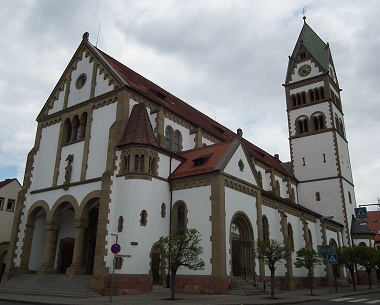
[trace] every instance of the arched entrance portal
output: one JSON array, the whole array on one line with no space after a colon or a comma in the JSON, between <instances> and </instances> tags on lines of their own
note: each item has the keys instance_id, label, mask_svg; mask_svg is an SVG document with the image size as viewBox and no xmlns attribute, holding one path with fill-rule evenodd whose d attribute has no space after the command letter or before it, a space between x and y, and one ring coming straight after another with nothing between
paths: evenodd
<instances>
[{"instance_id":1,"label":"arched entrance portal","mask_svg":"<svg viewBox=\"0 0 380 305\"><path fill-rule=\"evenodd\" d=\"M151 251L151 270L152 280L153 284L162 284L162 283L164 276L164 271L162 267L161 260L161 258L162 248L160 244L154 244Z\"/></svg>"},{"instance_id":2,"label":"arched entrance portal","mask_svg":"<svg viewBox=\"0 0 380 305\"><path fill-rule=\"evenodd\" d=\"M254 274L255 269L255 265L252 248L253 246L253 229L249 219L245 213L240 212L235 214L232 220L230 228L231 261L231 271L233 276L240 276L246 278L252 278Z\"/></svg>"}]
</instances>

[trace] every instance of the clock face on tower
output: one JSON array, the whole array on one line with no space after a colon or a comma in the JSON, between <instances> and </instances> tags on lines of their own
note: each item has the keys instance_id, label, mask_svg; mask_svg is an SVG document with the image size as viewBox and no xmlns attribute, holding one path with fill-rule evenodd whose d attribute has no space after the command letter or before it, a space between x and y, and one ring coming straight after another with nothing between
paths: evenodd
<instances>
[{"instance_id":1,"label":"clock face on tower","mask_svg":"<svg viewBox=\"0 0 380 305\"><path fill-rule=\"evenodd\" d=\"M307 64L305 64L301 66L298 70L298 74L302 77L304 77L310 74L311 70L311 66Z\"/></svg>"}]
</instances>

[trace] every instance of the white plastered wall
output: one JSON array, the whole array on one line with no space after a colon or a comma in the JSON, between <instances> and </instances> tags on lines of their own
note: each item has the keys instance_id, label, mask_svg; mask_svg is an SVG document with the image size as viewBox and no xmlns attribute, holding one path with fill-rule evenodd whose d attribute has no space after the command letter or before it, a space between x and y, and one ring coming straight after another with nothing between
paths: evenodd
<instances>
[{"instance_id":1,"label":"white plastered wall","mask_svg":"<svg viewBox=\"0 0 380 305\"><path fill-rule=\"evenodd\" d=\"M109 223L107 229L110 234L118 234L118 242L121 246L120 254L131 255L131 258L124 258L123 268L114 271L118 274L148 274L150 269L150 253L153 245L158 241L160 237L168 235L169 231L169 218L170 196L168 183L162 180L154 179L152 181L140 179L125 179L125 177L118 177L113 180L109 219ZM105 260L108 267L112 266L113 255L110 248L112 244L116 241L115 236L108 235L108 251ZM144 209L147 213L147 222L145 226L140 224L140 214ZM118 232L118 220L121 215L124 220L122 232ZM161 218L161 206L163 202L166 206L166 214L165 218ZM138 243L134 246L130 243Z\"/></svg>"},{"instance_id":2,"label":"white plastered wall","mask_svg":"<svg viewBox=\"0 0 380 305\"><path fill-rule=\"evenodd\" d=\"M115 102L111 104L94 110L93 113L93 119L91 127L91 138L89 148L88 164L87 169L87 173L86 178L88 179L101 177L105 170L106 166L107 154L109 138L109 134L111 125L115 122L117 105Z\"/></svg>"},{"instance_id":3,"label":"white plastered wall","mask_svg":"<svg viewBox=\"0 0 380 305\"><path fill-rule=\"evenodd\" d=\"M186 128L179 124L174 122L171 120L165 117L164 122L164 134L167 126L171 126L174 132L177 130L181 133L182 137L182 151L188 150L194 148L194 141L195 135L190 133L189 129Z\"/></svg>"},{"instance_id":4,"label":"white plastered wall","mask_svg":"<svg viewBox=\"0 0 380 305\"><path fill-rule=\"evenodd\" d=\"M113 84L111 85L108 78L105 79L105 75L104 73L100 73L100 68L97 69L96 79L95 94L94 92L95 97L105 93L109 92L113 90L115 86Z\"/></svg>"},{"instance_id":5,"label":"white plastered wall","mask_svg":"<svg viewBox=\"0 0 380 305\"><path fill-rule=\"evenodd\" d=\"M71 107L89 99L90 98L91 84L93 69L94 62L90 62L90 57L86 57L85 52L82 53L82 59L77 62L77 69L72 71L71 77L70 88L70 92L68 98L68 103L67 108ZM83 87L79 89L76 88L76 82L79 76L85 73L87 79Z\"/></svg>"},{"instance_id":6,"label":"white plastered wall","mask_svg":"<svg viewBox=\"0 0 380 305\"><path fill-rule=\"evenodd\" d=\"M41 189L42 188L47 188L52 186L57 149L60 127L60 123L58 124L51 125L42 129L41 136L40 145L38 150L34 158L34 162L32 174L33 177L38 177L38 179L32 179L31 190Z\"/></svg>"},{"instance_id":7,"label":"white plastered wall","mask_svg":"<svg viewBox=\"0 0 380 305\"><path fill-rule=\"evenodd\" d=\"M48 114L50 115L57 112L62 110L63 108L65 93L67 88L67 84L64 84L63 90L57 92L58 96L56 100L53 103L53 108L48 110Z\"/></svg>"}]
</instances>

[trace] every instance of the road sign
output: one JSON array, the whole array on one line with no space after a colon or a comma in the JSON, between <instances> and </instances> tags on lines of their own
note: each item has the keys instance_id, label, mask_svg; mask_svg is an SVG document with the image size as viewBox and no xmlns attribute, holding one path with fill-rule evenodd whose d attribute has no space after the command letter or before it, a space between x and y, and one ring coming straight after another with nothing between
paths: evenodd
<instances>
[{"instance_id":1,"label":"road sign","mask_svg":"<svg viewBox=\"0 0 380 305\"><path fill-rule=\"evenodd\" d=\"M338 264L338 259L336 254L328 254L327 257L328 264Z\"/></svg>"},{"instance_id":2,"label":"road sign","mask_svg":"<svg viewBox=\"0 0 380 305\"><path fill-rule=\"evenodd\" d=\"M121 246L118 244L116 243L112 245L111 248L111 252L115 254L119 253L121 249Z\"/></svg>"},{"instance_id":3,"label":"road sign","mask_svg":"<svg viewBox=\"0 0 380 305\"><path fill-rule=\"evenodd\" d=\"M358 219L366 218L368 217L367 215L367 211L366 207L360 207L358 208L354 208L355 216Z\"/></svg>"},{"instance_id":4,"label":"road sign","mask_svg":"<svg viewBox=\"0 0 380 305\"><path fill-rule=\"evenodd\" d=\"M321 245L317 245L317 250L318 254L322 255L331 254L336 254L336 249L334 245L325 245L327 246Z\"/></svg>"}]
</instances>

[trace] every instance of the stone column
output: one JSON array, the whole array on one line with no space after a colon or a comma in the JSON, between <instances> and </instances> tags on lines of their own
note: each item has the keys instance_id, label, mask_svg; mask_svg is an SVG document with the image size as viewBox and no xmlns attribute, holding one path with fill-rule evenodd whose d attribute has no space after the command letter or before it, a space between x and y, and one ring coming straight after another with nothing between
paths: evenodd
<instances>
[{"instance_id":1,"label":"stone column","mask_svg":"<svg viewBox=\"0 0 380 305\"><path fill-rule=\"evenodd\" d=\"M72 276L80 274L85 274L85 269L83 265L84 242L86 229L88 226L88 221L80 220L76 220L75 223L76 231L75 242L74 246L72 262L71 266L67 269L66 274L70 276Z\"/></svg>"},{"instance_id":2,"label":"stone column","mask_svg":"<svg viewBox=\"0 0 380 305\"><path fill-rule=\"evenodd\" d=\"M37 270L37 274L40 275L56 273L56 270L53 265L53 261L54 257L53 256L56 245L56 238L57 232L59 228L59 225L54 223L46 223L46 227L47 233L44 253L43 262L41 267Z\"/></svg>"}]
</instances>

